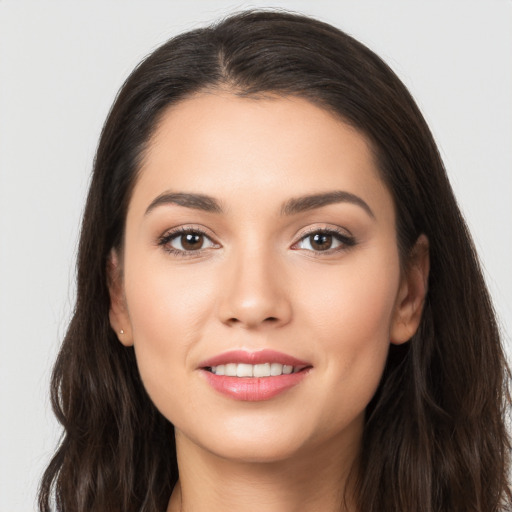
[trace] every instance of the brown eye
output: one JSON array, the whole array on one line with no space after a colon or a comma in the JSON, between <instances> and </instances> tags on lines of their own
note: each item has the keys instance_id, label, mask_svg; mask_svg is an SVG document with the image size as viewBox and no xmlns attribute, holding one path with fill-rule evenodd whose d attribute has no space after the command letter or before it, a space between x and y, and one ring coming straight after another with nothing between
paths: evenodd
<instances>
[{"instance_id":1,"label":"brown eye","mask_svg":"<svg viewBox=\"0 0 512 512\"><path fill-rule=\"evenodd\" d=\"M206 248L214 247L215 245L211 239L204 234L198 231L186 231L169 235L163 239L163 243L168 246L173 250L180 252L188 252L199 251Z\"/></svg>"},{"instance_id":2,"label":"brown eye","mask_svg":"<svg viewBox=\"0 0 512 512\"><path fill-rule=\"evenodd\" d=\"M332 246L333 241L333 237L331 234L323 233L318 233L309 236L311 248L317 251L324 251L330 249Z\"/></svg>"},{"instance_id":3,"label":"brown eye","mask_svg":"<svg viewBox=\"0 0 512 512\"><path fill-rule=\"evenodd\" d=\"M204 237L202 234L194 233L190 233L181 235L181 245L184 250L196 250L201 248L203 244Z\"/></svg>"},{"instance_id":4,"label":"brown eye","mask_svg":"<svg viewBox=\"0 0 512 512\"><path fill-rule=\"evenodd\" d=\"M319 230L303 237L294 247L295 248L317 252L323 252L331 250L341 250L353 246L356 242L353 237L340 233L332 231L325 231Z\"/></svg>"}]
</instances>

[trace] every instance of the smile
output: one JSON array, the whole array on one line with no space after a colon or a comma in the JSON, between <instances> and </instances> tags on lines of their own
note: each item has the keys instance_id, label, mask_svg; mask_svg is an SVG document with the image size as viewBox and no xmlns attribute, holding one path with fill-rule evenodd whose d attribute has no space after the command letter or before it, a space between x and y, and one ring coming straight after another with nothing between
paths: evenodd
<instances>
[{"instance_id":1,"label":"smile","mask_svg":"<svg viewBox=\"0 0 512 512\"><path fill-rule=\"evenodd\" d=\"M285 375L300 372L305 366L299 366L285 365L278 363L249 364L241 363L231 363L211 367L210 370L214 375L223 375L233 377L245 377L256 378Z\"/></svg>"},{"instance_id":2,"label":"smile","mask_svg":"<svg viewBox=\"0 0 512 512\"><path fill-rule=\"evenodd\" d=\"M298 385L311 370L313 365L288 355L274 351L266 350L255 352L239 351L226 352L201 363L199 368L207 383L216 391L232 399L246 401L259 401L268 400Z\"/></svg>"}]
</instances>

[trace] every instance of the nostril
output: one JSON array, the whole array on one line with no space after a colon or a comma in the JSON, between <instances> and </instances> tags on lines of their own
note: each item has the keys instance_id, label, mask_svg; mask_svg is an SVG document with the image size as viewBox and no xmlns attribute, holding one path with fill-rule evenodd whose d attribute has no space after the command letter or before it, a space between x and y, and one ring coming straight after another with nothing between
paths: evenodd
<instances>
[{"instance_id":1,"label":"nostril","mask_svg":"<svg viewBox=\"0 0 512 512\"><path fill-rule=\"evenodd\" d=\"M267 317L260 323L265 324L274 324L279 322L279 319L276 317ZM235 317L232 317L228 319L226 323L232 325L237 325L243 323L240 319Z\"/></svg>"}]
</instances>

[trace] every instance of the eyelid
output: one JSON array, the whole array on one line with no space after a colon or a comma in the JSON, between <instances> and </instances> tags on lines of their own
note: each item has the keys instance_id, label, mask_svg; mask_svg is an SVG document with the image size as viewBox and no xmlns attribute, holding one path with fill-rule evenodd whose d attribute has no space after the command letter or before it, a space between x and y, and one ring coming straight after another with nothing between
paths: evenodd
<instances>
[{"instance_id":1,"label":"eyelid","mask_svg":"<svg viewBox=\"0 0 512 512\"><path fill-rule=\"evenodd\" d=\"M190 225L181 225L168 229L156 239L156 245L160 246L167 252L176 256L187 258L188 257L194 257L201 256L206 251L213 248L218 248L222 246L216 241L215 236L211 232L211 230L199 225L192 224ZM169 244L172 240L179 237L179 236L188 233L196 233L201 235L208 239L214 245L212 246L191 251L182 250L171 247Z\"/></svg>"},{"instance_id":2,"label":"eyelid","mask_svg":"<svg viewBox=\"0 0 512 512\"><path fill-rule=\"evenodd\" d=\"M318 224L313 226L309 226L303 230L302 229L296 237L298 241L303 238L312 234L320 232L338 234L343 237L352 238L354 237L352 233L346 228L340 226L328 224Z\"/></svg>"},{"instance_id":3,"label":"eyelid","mask_svg":"<svg viewBox=\"0 0 512 512\"><path fill-rule=\"evenodd\" d=\"M291 247L294 250L301 250L306 251L317 257L325 256L336 253L348 250L358 243L356 239L348 229L330 225L328 226L324 225L322 226L316 226L308 228L297 236L296 240ZM312 235L318 233L327 234L335 237L342 244L338 247L322 251L318 251L296 247L301 242Z\"/></svg>"},{"instance_id":4,"label":"eyelid","mask_svg":"<svg viewBox=\"0 0 512 512\"><path fill-rule=\"evenodd\" d=\"M338 233L344 236L351 237L353 236L349 229L335 224L319 223L314 225L310 225L305 228L301 228L301 229L297 235L297 239L302 238L312 233L316 233L319 231Z\"/></svg>"},{"instance_id":5,"label":"eyelid","mask_svg":"<svg viewBox=\"0 0 512 512\"><path fill-rule=\"evenodd\" d=\"M161 240L162 238L170 236L178 233L195 232L201 233L210 238L216 238L216 236L211 229L199 224L181 224L164 230L162 234L157 237L157 240Z\"/></svg>"}]
</instances>

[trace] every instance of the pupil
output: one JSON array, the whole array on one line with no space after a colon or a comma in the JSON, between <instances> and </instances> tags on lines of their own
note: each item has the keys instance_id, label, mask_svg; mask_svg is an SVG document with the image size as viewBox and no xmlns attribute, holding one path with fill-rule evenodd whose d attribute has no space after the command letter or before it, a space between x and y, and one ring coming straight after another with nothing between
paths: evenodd
<instances>
[{"instance_id":1,"label":"pupil","mask_svg":"<svg viewBox=\"0 0 512 512\"><path fill-rule=\"evenodd\" d=\"M194 250L201 246L202 246L203 240L203 235L199 234L187 233L189 234L183 235L182 241L182 245L184 249Z\"/></svg>"},{"instance_id":2,"label":"pupil","mask_svg":"<svg viewBox=\"0 0 512 512\"><path fill-rule=\"evenodd\" d=\"M313 248L321 251L323 250L327 250L331 247L332 243L332 235L318 233L312 236L312 242L311 244Z\"/></svg>"}]
</instances>

